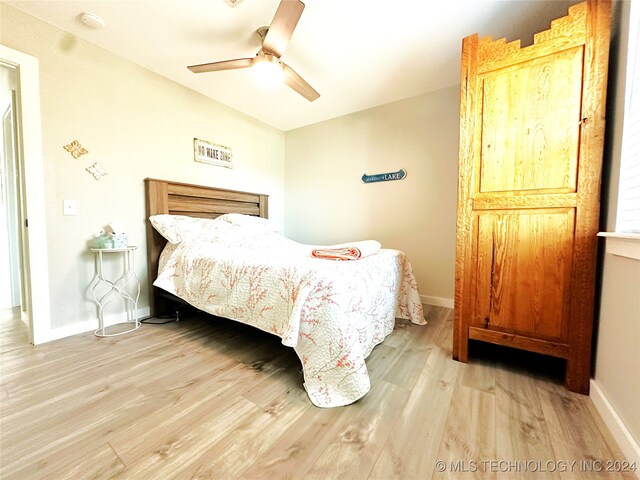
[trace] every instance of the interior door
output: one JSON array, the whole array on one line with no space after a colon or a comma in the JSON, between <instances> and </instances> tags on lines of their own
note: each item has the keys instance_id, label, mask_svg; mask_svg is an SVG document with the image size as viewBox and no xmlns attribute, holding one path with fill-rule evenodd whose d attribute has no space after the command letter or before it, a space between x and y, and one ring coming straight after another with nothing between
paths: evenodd
<instances>
[{"instance_id":1,"label":"interior door","mask_svg":"<svg viewBox=\"0 0 640 480\"><path fill-rule=\"evenodd\" d=\"M9 97L11 102L2 117L3 139L3 155L2 182L3 186L4 202L3 208L6 222L6 253L8 257L8 271L11 297L10 306L17 307L25 304L24 295L25 291L24 284L24 278L21 273L24 268L24 262L22 250L22 242L21 227L22 223L20 199L21 195L18 162L16 147L17 142L16 117L16 95L14 89Z\"/></svg>"}]
</instances>

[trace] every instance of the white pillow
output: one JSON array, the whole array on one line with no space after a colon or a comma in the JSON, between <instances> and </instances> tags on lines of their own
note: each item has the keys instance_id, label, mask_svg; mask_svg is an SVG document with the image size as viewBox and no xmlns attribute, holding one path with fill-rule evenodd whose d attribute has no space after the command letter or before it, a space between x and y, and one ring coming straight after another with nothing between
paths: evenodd
<instances>
[{"instance_id":1,"label":"white pillow","mask_svg":"<svg viewBox=\"0 0 640 480\"><path fill-rule=\"evenodd\" d=\"M241 227L259 230L263 230L273 232L280 232L280 226L274 222L265 218L241 214L232 213L219 216L216 220L224 221Z\"/></svg>"},{"instance_id":2,"label":"white pillow","mask_svg":"<svg viewBox=\"0 0 640 480\"><path fill-rule=\"evenodd\" d=\"M176 244L198 237L215 236L219 231L221 223L214 219L198 218L179 215L160 214L149 217L149 219L156 230L171 243Z\"/></svg>"}]
</instances>

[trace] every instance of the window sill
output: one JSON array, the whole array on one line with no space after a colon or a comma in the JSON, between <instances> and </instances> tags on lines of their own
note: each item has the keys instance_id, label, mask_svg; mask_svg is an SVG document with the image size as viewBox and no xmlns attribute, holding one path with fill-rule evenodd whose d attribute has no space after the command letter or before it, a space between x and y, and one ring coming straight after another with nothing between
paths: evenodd
<instances>
[{"instance_id":1,"label":"window sill","mask_svg":"<svg viewBox=\"0 0 640 480\"><path fill-rule=\"evenodd\" d=\"M606 253L625 257L637 260L640 260L640 234L611 232L599 232L598 236L606 238Z\"/></svg>"}]
</instances>

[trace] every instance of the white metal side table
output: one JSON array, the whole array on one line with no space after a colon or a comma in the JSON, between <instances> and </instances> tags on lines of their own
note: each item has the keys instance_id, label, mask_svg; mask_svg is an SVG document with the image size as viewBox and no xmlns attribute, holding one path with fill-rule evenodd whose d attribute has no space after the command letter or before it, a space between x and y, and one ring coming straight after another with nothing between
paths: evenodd
<instances>
[{"instance_id":1,"label":"white metal side table","mask_svg":"<svg viewBox=\"0 0 640 480\"><path fill-rule=\"evenodd\" d=\"M140 284L135 272L135 255L136 245L123 248L90 248L95 255L96 274L94 278L92 291L93 297L98 307L98 314L99 328L93 333L97 336L106 337L121 335L139 329L141 324L137 316L137 305L140 293ZM133 327L127 330L110 334L105 332L104 317L104 309L109 302L117 298L122 298L125 302L127 313L127 323L134 323ZM115 281L108 280L103 273L103 258L104 254L122 254L124 258L124 273ZM98 289L106 286L109 290L98 298Z\"/></svg>"}]
</instances>

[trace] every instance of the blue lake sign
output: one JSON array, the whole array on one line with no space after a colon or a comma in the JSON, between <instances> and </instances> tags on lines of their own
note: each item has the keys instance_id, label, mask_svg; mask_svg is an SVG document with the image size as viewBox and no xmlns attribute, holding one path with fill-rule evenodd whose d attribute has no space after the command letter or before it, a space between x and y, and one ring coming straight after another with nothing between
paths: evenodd
<instances>
[{"instance_id":1,"label":"blue lake sign","mask_svg":"<svg viewBox=\"0 0 640 480\"><path fill-rule=\"evenodd\" d=\"M394 172L385 173L370 175L364 174L361 178L362 182L366 184L369 183L381 182L385 181L400 180L404 179L407 175L407 172L403 169L398 170L400 171Z\"/></svg>"}]
</instances>

